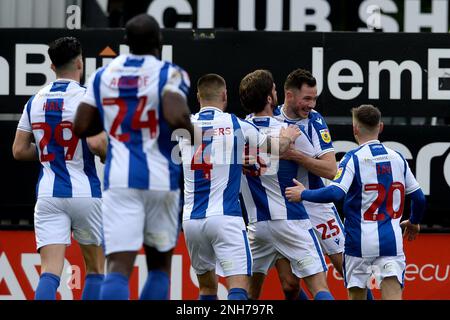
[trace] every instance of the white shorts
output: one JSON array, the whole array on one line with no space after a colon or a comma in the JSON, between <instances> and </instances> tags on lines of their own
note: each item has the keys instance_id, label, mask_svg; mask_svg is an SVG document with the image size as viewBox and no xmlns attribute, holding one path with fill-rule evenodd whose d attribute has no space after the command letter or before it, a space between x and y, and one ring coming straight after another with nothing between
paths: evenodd
<instances>
[{"instance_id":1,"label":"white shorts","mask_svg":"<svg viewBox=\"0 0 450 320\"><path fill-rule=\"evenodd\" d=\"M196 274L200 275L212 270L216 270L217 274L226 277L236 275L247 275L251 276L252 264L252 258L244 222L242 217L219 215L199 219L183 220L183 226L184 234L192 266Z\"/></svg>"},{"instance_id":2,"label":"white shorts","mask_svg":"<svg viewBox=\"0 0 450 320\"><path fill-rule=\"evenodd\" d=\"M99 198L60 198L53 197L49 198L38 198L35 206L34 219L36 243L38 251L43 246L54 244L62 244L71 245L71 230L75 240L82 245L102 245L103 240L102 233L102 219L101 206L102 200Z\"/></svg>"},{"instance_id":3,"label":"white shorts","mask_svg":"<svg viewBox=\"0 0 450 320\"><path fill-rule=\"evenodd\" d=\"M404 284L404 277L406 266L405 255L395 256L388 256L364 258L352 256L344 254L344 261L343 265L344 271L344 280L346 288L356 287L363 288L370 287L370 280L373 274L377 285L379 288L383 279L387 277L395 276L403 288Z\"/></svg>"},{"instance_id":4,"label":"white shorts","mask_svg":"<svg viewBox=\"0 0 450 320\"><path fill-rule=\"evenodd\" d=\"M343 225L335 206L332 204L312 204L309 202L304 202L305 207L320 243L323 251L326 255L330 255L344 252L345 238Z\"/></svg>"},{"instance_id":5,"label":"white shorts","mask_svg":"<svg viewBox=\"0 0 450 320\"><path fill-rule=\"evenodd\" d=\"M303 220L280 220L262 221L254 223L248 225L248 233L253 259L253 272L267 274L268 270L272 267L277 260L283 257L287 258L290 262L292 271L297 277L302 278L318 273L327 271L325 260L316 236L309 220L305 219Z\"/></svg>"},{"instance_id":6,"label":"white shorts","mask_svg":"<svg viewBox=\"0 0 450 320\"><path fill-rule=\"evenodd\" d=\"M141 248L143 243L161 252L166 252L172 249L176 246L179 228L179 204L180 191L162 191L146 190L123 188L112 188L103 192L103 207L102 205L106 256L107 255L118 252L131 251L137 251Z\"/></svg>"}]
</instances>

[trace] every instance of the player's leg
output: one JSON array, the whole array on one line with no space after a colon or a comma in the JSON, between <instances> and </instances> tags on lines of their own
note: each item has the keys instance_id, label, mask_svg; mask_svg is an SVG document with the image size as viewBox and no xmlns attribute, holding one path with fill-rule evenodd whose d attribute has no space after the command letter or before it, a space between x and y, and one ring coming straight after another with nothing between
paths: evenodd
<instances>
[{"instance_id":1,"label":"player's leg","mask_svg":"<svg viewBox=\"0 0 450 320\"><path fill-rule=\"evenodd\" d=\"M248 295L249 283L252 272L252 257L245 225L242 217L232 216L211 216L207 220L205 231L207 237L213 239L212 244L220 269L217 274L224 276L227 280L228 294L228 300L248 300Z\"/></svg>"},{"instance_id":2,"label":"player's leg","mask_svg":"<svg viewBox=\"0 0 450 320\"><path fill-rule=\"evenodd\" d=\"M366 300L367 296L367 288L353 287L349 288L348 289L348 294L349 300Z\"/></svg>"},{"instance_id":3,"label":"player's leg","mask_svg":"<svg viewBox=\"0 0 450 320\"><path fill-rule=\"evenodd\" d=\"M80 245L80 246L84 260L86 273L84 286L82 296L82 300L100 300L100 291L101 285L104 279L104 273L105 259L103 249L101 246L93 245Z\"/></svg>"},{"instance_id":4,"label":"player's leg","mask_svg":"<svg viewBox=\"0 0 450 320\"><path fill-rule=\"evenodd\" d=\"M274 264L279 254L274 247L270 232L268 232L268 221L258 221L260 222L250 223L247 227L247 234L253 260L252 267L252 274L249 285L249 299L254 300L259 299L264 281L268 271Z\"/></svg>"},{"instance_id":5,"label":"player's leg","mask_svg":"<svg viewBox=\"0 0 450 320\"><path fill-rule=\"evenodd\" d=\"M202 274L197 274L197 278L199 283L199 300L216 300L218 299L217 295L218 289L218 283L216 274L214 270L211 270L206 272Z\"/></svg>"},{"instance_id":6,"label":"player's leg","mask_svg":"<svg viewBox=\"0 0 450 320\"><path fill-rule=\"evenodd\" d=\"M372 274L372 264L375 259L373 258L365 258L347 255L348 254L344 254L343 259L343 271L344 281L345 285L348 290L348 298L351 300L366 300L368 295L367 291L367 284Z\"/></svg>"},{"instance_id":7,"label":"player's leg","mask_svg":"<svg viewBox=\"0 0 450 320\"><path fill-rule=\"evenodd\" d=\"M35 300L56 300L56 293L60 283L60 277L63 269L66 246L65 244L51 244L40 248L39 252L41 259L41 274L37 288L35 294Z\"/></svg>"},{"instance_id":8,"label":"player's leg","mask_svg":"<svg viewBox=\"0 0 450 320\"><path fill-rule=\"evenodd\" d=\"M199 282L199 300L217 300L217 295L218 285L215 271L216 265L216 257L208 235L203 232L204 226L208 218L202 218L204 219L183 220L183 231L192 266Z\"/></svg>"},{"instance_id":9,"label":"player's leg","mask_svg":"<svg viewBox=\"0 0 450 320\"><path fill-rule=\"evenodd\" d=\"M41 260L41 273L35 296L35 300L55 300L57 289L60 284L60 277L63 269L66 246L71 244L70 233L70 219L65 212L64 199L54 198L39 198L36 204L34 218L37 249L40 254Z\"/></svg>"},{"instance_id":10,"label":"player's leg","mask_svg":"<svg viewBox=\"0 0 450 320\"><path fill-rule=\"evenodd\" d=\"M173 250L177 243L179 231L179 200L180 194L179 189L175 191L146 191L145 199L146 215L144 230L144 246L146 254L148 273L146 282L140 296L140 300L165 300L169 299L170 283L170 276Z\"/></svg>"},{"instance_id":11,"label":"player's leg","mask_svg":"<svg viewBox=\"0 0 450 320\"><path fill-rule=\"evenodd\" d=\"M402 289L400 284L396 276L390 276L392 277L387 277L382 280L381 285L381 296L382 300L402 300Z\"/></svg>"},{"instance_id":12,"label":"player's leg","mask_svg":"<svg viewBox=\"0 0 450 320\"><path fill-rule=\"evenodd\" d=\"M229 289L228 296L228 300L248 300L248 294L250 278L247 274L242 274L244 275L234 275L226 277L227 285Z\"/></svg>"},{"instance_id":13,"label":"player's leg","mask_svg":"<svg viewBox=\"0 0 450 320\"><path fill-rule=\"evenodd\" d=\"M70 213L74 239L79 243L85 263L85 269L86 273L82 296L82 300L99 300L101 285L104 279L104 273L105 259L102 245L103 243L101 202L101 198L74 198L66 200L71 207Z\"/></svg>"},{"instance_id":14,"label":"player's leg","mask_svg":"<svg viewBox=\"0 0 450 320\"><path fill-rule=\"evenodd\" d=\"M304 280L308 289L315 299L333 299L332 295L330 294L326 280L326 276L325 272L327 269L324 257L318 241L309 219L302 220L277 220L271 222L272 228L271 230L274 235L276 249L283 256L289 259L291 271L295 276Z\"/></svg>"},{"instance_id":15,"label":"player's leg","mask_svg":"<svg viewBox=\"0 0 450 320\"><path fill-rule=\"evenodd\" d=\"M398 256L390 256L380 257L375 260L374 265L374 272L375 278L380 286L381 292L382 300L402 300L402 290L404 282L404 275L406 267L406 261L404 255L400 255Z\"/></svg>"},{"instance_id":16,"label":"player's leg","mask_svg":"<svg viewBox=\"0 0 450 320\"><path fill-rule=\"evenodd\" d=\"M143 242L143 231L145 216L141 190L124 188L110 188L103 193L103 201L102 205L104 237L105 243L105 251L107 263L107 274L101 286L100 295L100 299L105 300L125 300L129 299L129 286L128 282L134 266L134 262L138 251L141 247Z\"/></svg>"},{"instance_id":17,"label":"player's leg","mask_svg":"<svg viewBox=\"0 0 450 320\"><path fill-rule=\"evenodd\" d=\"M278 275L286 300L296 300L299 298L300 290L300 279L292 273L291 265L289 260L285 258L282 258L277 260L275 264Z\"/></svg>"},{"instance_id":18,"label":"player's leg","mask_svg":"<svg viewBox=\"0 0 450 320\"><path fill-rule=\"evenodd\" d=\"M165 252L161 252L154 248L144 244L144 249L145 249L148 273L146 282L140 296L140 300L165 300L169 299L170 281L170 275L173 251L173 248Z\"/></svg>"},{"instance_id":19,"label":"player's leg","mask_svg":"<svg viewBox=\"0 0 450 320\"><path fill-rule=\"evenodd\" d=\"M249 299L254 300L255 300L259 299L262 288L266 275L267 274L254 272L253 273L250 279L249 288Z\"/></svg>"},{"instance_id":20,"label":"player's leg","mask_svg":"<svg viewBox=\"0 0 450 320\"><path fill-rule=\"evenodd\" d=\"M328 257L333 265L333 266L338 273L342 276L343 276L343 253L341 252L337 253L328 255Z\"/></svg>"}]
</instances>

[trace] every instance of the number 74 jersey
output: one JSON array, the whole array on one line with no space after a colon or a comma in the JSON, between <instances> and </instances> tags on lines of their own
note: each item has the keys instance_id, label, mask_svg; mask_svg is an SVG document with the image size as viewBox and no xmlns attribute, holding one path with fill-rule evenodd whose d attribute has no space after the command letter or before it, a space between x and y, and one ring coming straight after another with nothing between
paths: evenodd
<instances>
[{"instance_id":1,"label":"number 74 jersey","mask_svg":"<svg viewBox=\"0 0 450 320\"><path fill-rule=\"evenodd\" d=\"M352 256L363 257L396 256L403 254L403 246L402 233L399 223L402 216L406 194L412 193L420 188L407 163L401 154L386 147L377 140L372 140L345 154L340 163L336 176L331 184L339 187L347 194L344 201L345 229L346 234L345 243L345 253Z\"/></svg>"},{"instance_id":2,"label":"number 74 jersey","mask_svg":"<svg viewBox=\"0 0 450 320\"><path fill-rule=\"evenodd\" d=\"M98 108L109 138L107 155L105 165L104 184L105 190L109 188L133 188L137 189L167 191L179 189L179 179L181 168L172 158L172 152L177 143L171 139L172 131L164 118L161 100L164 92L168 90L177 93L186 98L190 84L187 73L177 66L167 62L161 61L150 55L138 55L128 54L117 57L107 66L99 69L91 76L83 102Z\"/></svg>"}]
</instances>

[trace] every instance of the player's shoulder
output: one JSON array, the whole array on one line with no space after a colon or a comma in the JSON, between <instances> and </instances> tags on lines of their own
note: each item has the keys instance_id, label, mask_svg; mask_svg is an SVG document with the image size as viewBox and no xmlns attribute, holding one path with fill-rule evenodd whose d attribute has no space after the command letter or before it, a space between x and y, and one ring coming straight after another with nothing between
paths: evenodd
<instances>
[{"instance_id":1,"label":"player's shoulder","mask_svg":"<svg viewBox=\"0 0 450 320\"><path fill-rule=\"evenodd\" d=\"M325 120L321 114L317 111L316 110L312 110L309 114L308 117L308 121L312 123L315 127L326 127L327 125Z\"/></svg>"}]
</instances>

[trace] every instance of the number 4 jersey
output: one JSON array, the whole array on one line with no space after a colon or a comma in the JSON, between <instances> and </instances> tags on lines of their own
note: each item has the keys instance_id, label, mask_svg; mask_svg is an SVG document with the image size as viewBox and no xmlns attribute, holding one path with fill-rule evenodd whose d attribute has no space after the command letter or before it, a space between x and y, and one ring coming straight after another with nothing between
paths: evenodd
<instances>
[{"instance_id":1,"label":"number 4 jersey","mask_svg":"<svg viewBox=\"0 0 450 320\"><path fill-rule=\"evenodd\" d=\"M161 102L164 91L168 90L178 93L185 98L188 93L190 84L187 73L180 68L170 63L159 60L151 55L134 55L130 54L117 57L107 66L99 69L90 78L86 95L83 102L98 108L103 121L104 128L107 132L109 139L107 155L105 165L104 184L105 190L111 187L166 191L179 189L180 165L175 164L171 156L177 142L171 141L172 131L163 116Z\"/></svg>"},{"instance_id":2,"label":"number 4 jersey","mask_svg":"<svg viewBox=\"0 0 450 320\"><path fill-rule=\"evenodd\" d=\"M24 110L18 125L18 130L33 133L41 164L41 171L37 182L36 193L38 198L47 197L101 197L101 191L100 182L97 176L94 161L94 155L90 152L85 139L80 139L72 133L72 125L78 105L85 93L86 89L73 80L59 79L41 89L36 95L31 97L25 106Z\"/></svg>"},{"instance_id":3,"label":"number 4 jersey","mask_svg":"<svg viewBox=\"0 0 450 320\"><path fill-rule=\"evenodd\" d=\"M405 198L405 194L409 194L419 189L419 185L412 173L405 159L398 153L386 147L377 140L372 140L349 152L344 156L340 163L337 174L332 184L342 189L347 194L344 201L345 229L346 236L345 243L345 253L352 256L363 257L395 256L403 254L402 232L399 224L403 210Z\"/></svg>"}]
</instances>

